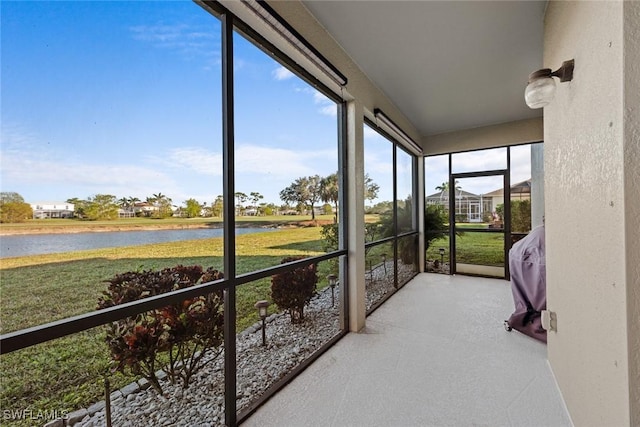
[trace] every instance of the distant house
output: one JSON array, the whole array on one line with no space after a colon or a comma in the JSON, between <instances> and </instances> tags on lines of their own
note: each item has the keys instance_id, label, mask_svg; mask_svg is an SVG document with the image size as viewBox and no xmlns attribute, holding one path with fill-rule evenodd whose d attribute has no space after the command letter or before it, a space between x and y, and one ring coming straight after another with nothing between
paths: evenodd
<instances>
[{"instance_id":1,"label":"distant house","mask_svg":"<svg viewBox=\"0 0 640 427\"><path fill-rule=\"evenodd\" d=\"M30 204L33 211L33 218L36 219L65 218L72 218L74 215L74 204L65 202L42 202L38 203Z\"/></svg>"},{"instance_id":2,"label":"distant house","mask_svg":"<svg viewBox=\"0 0 640 427\"><path fill-rule=\"evenodd\" d=\"M531 179L530 179L511 185L510 190L510 194L511 200L530 200L531 196ZM495 211L497 206L504 203L504 193L503 188L501 188L484 194L484 198L492 200L492 211Z\"/></svg>"},{"instance_id":3,"label":"distant house","mask_svg":"<svg viewBox=\"0 0 640 427\"><path fill-rule=\"evenodd\" d=\"M139 202L134 204L134 212L136 216L143 216L148 217L152 216L153 212L157 211L160 209L158 207L151 204L147 202Z\"/></svg>"},{"instance_id":4,"label":"distant house","mask_svg":"<svg viewBox=\"0 0 640 427\"><path fill-rule=\"evenodd\" d=\"M121 208L119 208L118 211L118 217L121 218L131 218L135 217L135 211L130 208L125 208L127 209Z\"/></svg>"},{"instance_id":5,"label":"distant house","mask_svg":"<svg viewBox=\"0 0 640 427\"><path fill-rule=\"evenodd\" d=\"M482 195L478 195L459 189L455 189L455 214L458 222L483 222L483 213L492 211L491 199L487 199ZM442 191L429 195L426 199L426 205L441 205L447 212L449 209L449 195L448 191Z\"/></svg>"}]
</instances>

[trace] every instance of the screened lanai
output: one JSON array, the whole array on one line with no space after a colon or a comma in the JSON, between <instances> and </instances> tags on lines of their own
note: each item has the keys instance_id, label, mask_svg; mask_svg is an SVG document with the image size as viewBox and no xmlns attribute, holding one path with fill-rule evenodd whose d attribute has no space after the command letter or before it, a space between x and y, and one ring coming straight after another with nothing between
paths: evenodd
<instances>
[{"instance_id":1,"label":"screened lanai","mask_svg":"<svg viewBox=\"0 0 640 427\"><path fill-rule=\"evenodd\" d=\"M409 423L529 425L531 411L556 425L635 425L640 420L636 365L638 300L632 291L638 276L630 260L637 258L637 160L632 154L638 79L628 78L637 63L637 6L630 2L444 2L204 1L188 2L2 2L3 53L3 193L9 183L31 198L42 188L94 214L106 199L110 208L143 201L156 209L144 227L200 228L220 234L164 242L10 257L2 261L2 407L11 425L31 425L34 412L43 425L194 425L285 424L277 398L287 405L299 398L314 411L326 404L334 411L335 385L348 378L370 393L377 410L368 412L357 397L317 424L391 425L396 418L370 417L389 404ZM508 257L511 244L544 221L549 245L549 310L557 321L546 348L503 330L499 313L510 308ZM529 109L522 99L529 73L575 57L575 81L557 83L555 101L543 109ZM533 390L542 398L533 403L514 398L505 405L486 396L502 393L498 360L506 354L520 355L534 366L510 365L518 379L508 386L517 397ZM447 397L432 391L416 399L421 384L404 365L439 377L427 386L446 385ZM303 382L338 374L315 400ZM512 185L530 180L530 198L513 200ZM377 392L386 388L385 375L406 381L389 386L391 403ZM199 208L200 215L174 219L173 212ZM433 207L438 208L438 227L426 223ZM595 192L607 195L596 208L592 205ZM491 256L474 252L492 242ZM362 371L388 362L394 369ZM468 369L471 376L455 377L455 368ZM437 263L441 274L423 273ZM381 347L375 330L386 332ZM445 397L456 406L438 406ZM449 313L459 321L446 325Z\"/></svg>"}]
</instances>

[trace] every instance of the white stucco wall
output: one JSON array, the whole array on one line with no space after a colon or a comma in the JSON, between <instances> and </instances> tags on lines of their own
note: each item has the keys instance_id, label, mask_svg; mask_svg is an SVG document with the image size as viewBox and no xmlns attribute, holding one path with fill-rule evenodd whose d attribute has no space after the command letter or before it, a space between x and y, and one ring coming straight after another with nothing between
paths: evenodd
<instances>
[{"instance_id":1,"label":"white stucco wall","mask_svg":"<svg viewBox=\"0 0 640 427\"><path fill-rule=\"evenodd\" d=\"M544 212L544 143L531 144L531 176L532 180L531 185L531 218L532 222L531 225L532 229L543 224Z\"/></svg>"},{"instance_id":2,"label":"white stucco wall","mask_svg":"<svg viewBox=\"0 0 640 427\"><path fill-rule=\"evenodd\" d=\"M631 425L640 427L640 1L625 2L624 7L624 149L625 201L625 209L627 281L627 311L629 366L629 383L631 411Z\"/></svg>"},{"instance_id":3,"label":"white stucco wall","mask_svg":"<svg viewBox=\"0 0 640 427\"><path fill-rule=\"evenodd\" d=\"M567 59L575 58L575 72L573 82L559 84L555 100L544 109L544 139L547 287L547 308L557 313L558 331L550 333L548 339L549 360L575 426L631 426L631 408L639 404L632 402L630 390L640 386L638 379L631 377L628 337L637 334L640 325L631 323L627 294L638 283L629 262L627 242L640 239L640 221L627 215L639 201L628 198L637 182L632 177L640 168L638 158L625 157L625 148L638 143L629 140L624 101L624 6L622 2L549 2L545 20L544 66L556 69Z\"/></svg>"}]
</instances>

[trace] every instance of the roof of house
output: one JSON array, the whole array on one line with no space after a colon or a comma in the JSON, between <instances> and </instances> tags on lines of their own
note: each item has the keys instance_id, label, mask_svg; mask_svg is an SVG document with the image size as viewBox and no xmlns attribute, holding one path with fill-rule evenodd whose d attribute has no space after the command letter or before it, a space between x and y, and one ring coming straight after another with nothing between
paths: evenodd
<instances>
[{"instance_id":1,"label":"roof of house","mask_svg":"<svg viewBox=\"0 0 640 427\"><path fill-rule=\"evenodd\" d=\"M427 199L436 199L441 200L439 199L447 200L448 198L448 192L447 192L440 191L428 196L427 195ZM456 190L456 198L460 197L460 196L468 198L480 198L480 196L479 195L462 190Z\"/></svg>"},{"instance_id":2,"label":"roof of house","mask_svg":"<svg viewBox=\"0 0 640 427\"><path fill-rule=\"evenodd\" d=\"M531 179L530 179L511 185L511 195L516 194L531 193ZM503 187L498 189L484 194L484 196L488 196L492 197L497 196L503 196Z\"/></svg>"}]
</instances>

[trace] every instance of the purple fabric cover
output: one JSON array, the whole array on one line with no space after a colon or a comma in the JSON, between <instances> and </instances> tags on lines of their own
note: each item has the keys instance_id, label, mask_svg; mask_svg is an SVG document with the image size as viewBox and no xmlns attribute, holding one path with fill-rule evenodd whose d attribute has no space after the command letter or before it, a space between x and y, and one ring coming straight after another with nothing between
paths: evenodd
<instances>
[{"instance_id":1,"label":"purple fabric cover","mask_svg":"<svg viewBox=\"0 0 640 427\"><path fill-rule=\"evenodd\" d=\"M541 324L541 311L546 309L546 284L545 251L545 233L544 226L540 226L531 231L527 236L513 245L509 252L509 264L511 279L511 285L515 307L515 311L507 321L510 327L546 343L547 339L546 333Z\"/></svg>"}]
</instances>

